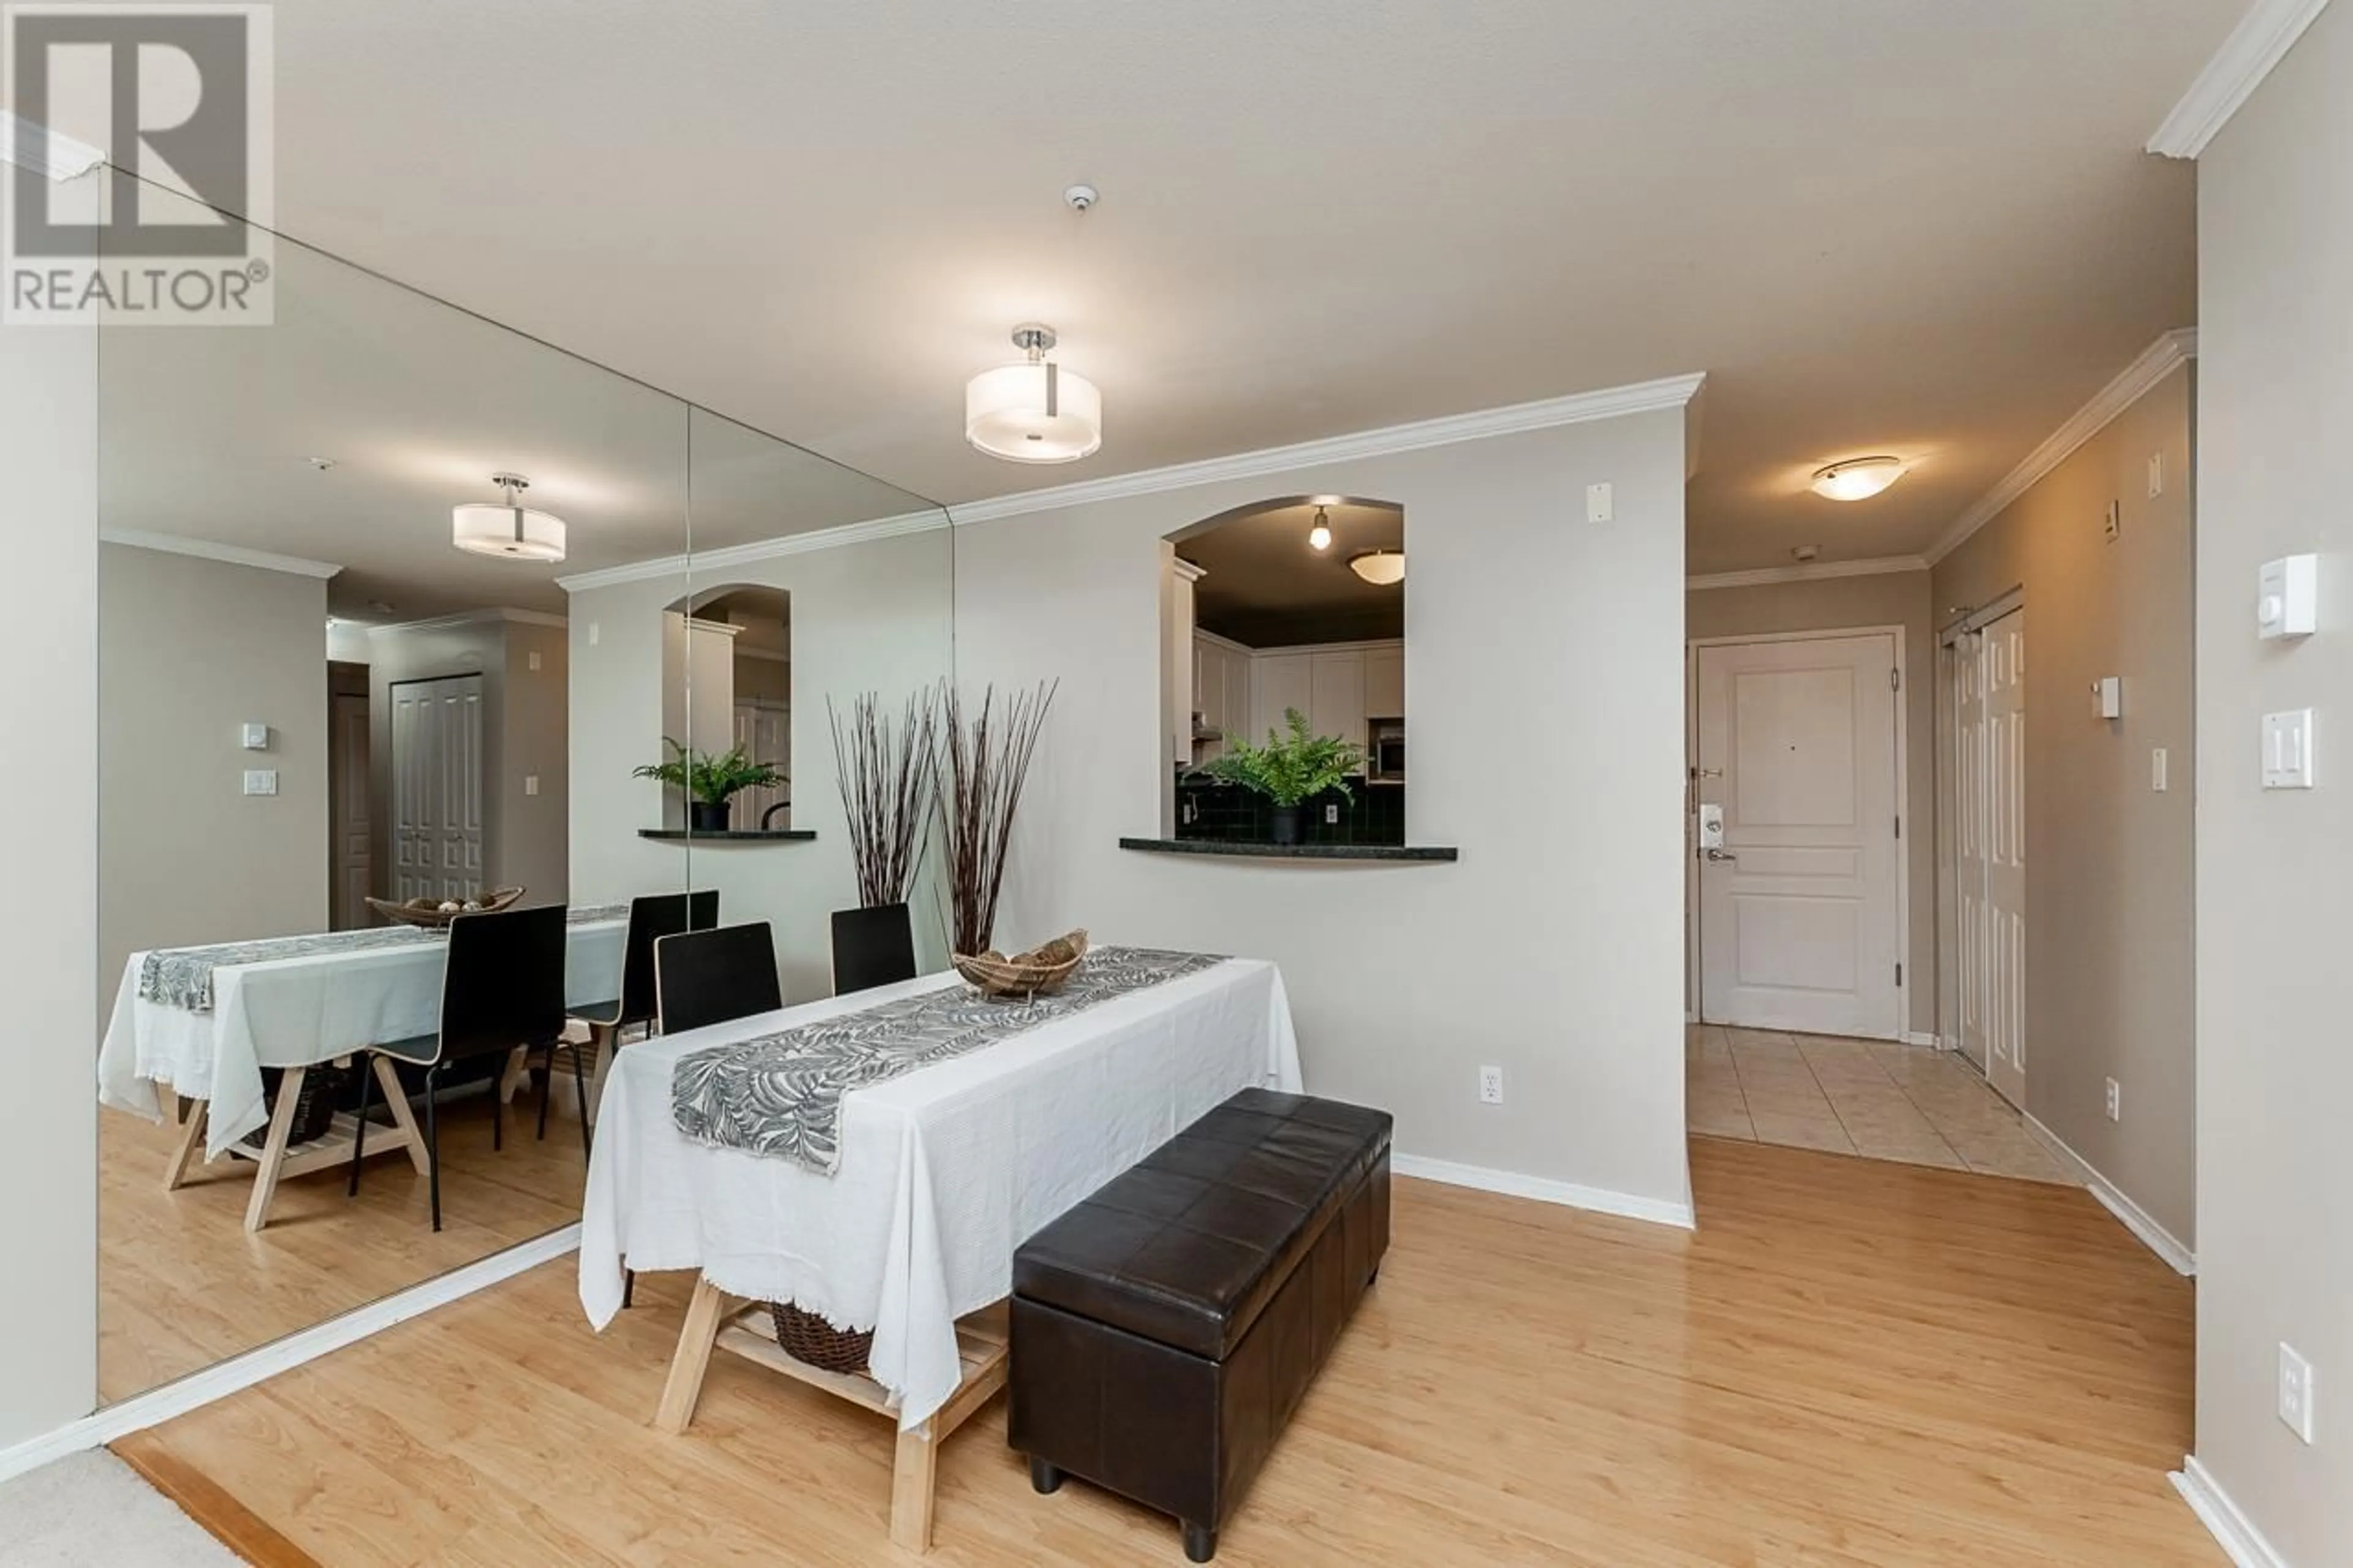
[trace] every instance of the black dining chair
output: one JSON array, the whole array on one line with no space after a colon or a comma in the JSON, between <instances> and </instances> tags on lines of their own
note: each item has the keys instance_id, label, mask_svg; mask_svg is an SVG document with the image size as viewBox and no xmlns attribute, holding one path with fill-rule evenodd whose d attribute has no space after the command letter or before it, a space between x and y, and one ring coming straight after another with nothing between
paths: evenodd
<instances>
[{"instance_id":1,"label":"black dining chair","mask_svg":"<svg viewBox=\"0 0 2353 1568\"><path fill-rule=\"evenodd\" d=\"M716 928L719 897L716 889L637 897L631 901L624 949L620 992L616 999L571 1009L571 1022L586 1026L604 1071L609 1071L611 1054L617 1051L628 1029L654 1027L657 1016L654 945L662 937ZM538 1112L537 1134L543 1139L555 1078L555 1049L550 1048L546 1080ZM580 1042L565 1039L561 1046L572 1053L577 1068Z\"/></svg>"},{"instance_id":2,"label":"black dining chair","mask_svg":"<svg viewBox=\"0 0 2353 1568\"><path fill-rule=\"evenodd\" d=\"M364 1053L424 1068L425 1131L433 1229L442 1229L437 1102L447 1072L454 1066L472 1059L546 1047L560 1037L565 1026L566 910L561 906L459 915L449 923L438 1029L433 1034L374 1044ZM355 1197L359 1187L373 1072L364 1070L348 1190ZM495 1088L491 1095L494 1147L503 1147L502 1111ZM586 1139L586 1087L575 1055L575 1074Z\"/></svg>"},{"instance_id":3,"label":"black dining chair","mask_svg":"<svg viewBox=\"0 0 2353 1568\"><path fill-rule=\"evenodd\" d=\"M765 921L662 937L655 944L657 1016L659 1031L666 1036L780 1008L783 1004L771 929Z\"/></svg>"}]
</instances>

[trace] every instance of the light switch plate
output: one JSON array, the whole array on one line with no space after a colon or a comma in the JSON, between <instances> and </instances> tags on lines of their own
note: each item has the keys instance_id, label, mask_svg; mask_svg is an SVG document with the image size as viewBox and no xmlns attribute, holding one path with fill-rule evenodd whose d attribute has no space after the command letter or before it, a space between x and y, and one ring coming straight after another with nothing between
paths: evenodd
<instances>
[{"instance_id":1,"label":"light switch plate","mask_svg":"<svg viewBox=\"0 0 2353 1568\"><path fill-rule=\"evenodd\" d=\"M2147 459L2147 495L2150 500L2158 499L2163 494L2165 486L2164 463L2163 453L2152 453Z\"/></svg>"},{"instance_id":2,"label":"light switch plate","mask_svg":"<svg viewBox=\"0 0 2353 1568\"><path fill-rule=\"evenodd\" d=\"M1586 492L1587 517L1588 523L1607 523L1613 521L1614 513L1613 486L1609 482L1588 485Z\"/></svg>"},{"instance_id":3,"label":"light switch plate","mask_svg":"<svg viewBox=\"0 0 2353 1568\"><path fill-rule=\"evenodd\" d=\"M275 770L246 770L243 775L243 794L248 796L275 796L279 792L279 773Z\"/></svg>"},{"instance_id":4,"label":"light switch plate","mask_svg":"<svg viewBox=\"0 0 2353 1568\"><path fill-rule=\"evenodd\" d=\"M540 793L540 777L536 773L524 776L524 795L528 797L536 797Z\"/></svg>"},{"instance_id":5,"label":"light switch plate","mask_svg":"<svg viewBox=\"0 0 2353 1568\"><path fill-rule=\"evenodd\" d=\"M2263 563L2259 570L2258 596L2258 636L2264 640L2309 636L2317 630L2317 556L2306 553L2284 557Z\"/></svg>"},{"instance_id":6,"label":"light switch plate","mask_svg":"<svg viewBox=\"0 0 2353 1568\"><path fill-rule=\"evenodd\" d=\"M2104 519L2104 532L2105 540L2113 542L2121 537L2121 503L2117 500L2112 500L2108 503Z\"/></svg>"},{"instance_id":7,"label":"light switch plate","mask_svg":"<svg viewBox=\"0 0 2353 1568\"><path fill-rule=\"evenodd\" d=\"M2314 746L2314 710L2305 709L2265 714L2263 720L2263 786L2266 789L2303 789L2315 787L2316 782Z\"/></svg>"},{"instance_id":8,"label":"light switch plate","mask_svg":"<svg viewBox=\"0 0 2353 1568\"><path fill-rule=\"evenodd\" d=\"M2151 752L2151 790L2155 793L2166 793L2168 788L2168 757L2166 748L2153 748Z\"/></svg>"},{"instance_id":9,"label":"light switch plate","mask_svg":"<svg viewBox=\"0 0 2353 1568\"><path fill-rule=\"evenodd\" d=\"M535 672L541 670L543 667L543 657L540 651L530 651L527 657L528 670Z\"/></svg>"},{"instance_id":10,"label":"light switch plate","mask_svg":"<svg viewBox=\"0 0 2353 1568\"><path fill-rule=\"evenodd\" d=\"M2095 711L2102 720L2116 720L2122 717L2121 678L2113 676L2101 678L2093 683L2091 689L2095 700Z\"/></svg>"},{"instance_id":11,"label":"light switch plate","mask_svg":"<svg viewBox=\"0 0 2353 1568\"><path fill-rule=\"evenodd\" d=\"M243 749L254 751L268 750L269 742L269 727L265 723L248 722L240 726L240 744Z\"/></svg>"}]
</instances>

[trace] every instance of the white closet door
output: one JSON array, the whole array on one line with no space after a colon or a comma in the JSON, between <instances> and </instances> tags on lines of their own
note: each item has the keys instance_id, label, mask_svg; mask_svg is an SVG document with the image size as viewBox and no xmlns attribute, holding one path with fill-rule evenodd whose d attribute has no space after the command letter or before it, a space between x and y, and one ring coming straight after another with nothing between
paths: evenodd
<instances>
[{"instance_id":1,"label":"white closet door","mask_svg":"<svg viewBox=\"0 0 2353 1568\"><path fill-rule=\"evenodd\" d=\"M2022 1110L2026 1098L2027 1045L2025 1037L2025 837L2023 777L2025 625L2023 609L2003 616L1985 630L1985 921L1987 1076L1992 1087Z\"/></svg>"},{"instance_id":2,"label":"white closet door","mask_svg":"<svg viewBox=\"0 0 2353 1568\"><path fill-rule=\"evenodd\" d=\"M476 898L483 891L484 846L482 679L477 674L393 685L394 896L400 900L424 896L439 900Z\"/></svg>"}]
</instances>

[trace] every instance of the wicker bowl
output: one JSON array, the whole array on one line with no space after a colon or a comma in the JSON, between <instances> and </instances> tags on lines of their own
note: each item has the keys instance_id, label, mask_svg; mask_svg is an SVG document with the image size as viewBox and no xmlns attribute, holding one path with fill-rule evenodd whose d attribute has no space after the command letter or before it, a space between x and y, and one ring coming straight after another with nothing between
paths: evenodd
<instances>
[{"instance_id":1,"label":"wicker bowl","mask_svg":"<svg viewBox=\"0 0 2353 1568\"><path fill-rule=\"evenodd\" d=\"M1009 957L994 951L976 956L958 954L952 959L956 971L967 981L987 996L1025 998L1058 991L1082 963L1089 945L1088 932L1081 928L1029 952Z\"/></svg>"},{"instance_id":2,"label":"wicker bowl","mask_svg":"<svg viewBox=\"0 0 2353 1568\"><path fill-rule=\"evenodd\" d=\"M839 1330L818 1315L789 1302L772 1302L768 1304L778 1345L795 1359L827 1371L847 1374L863 1372L867 1367L874 1331Z\"/></svg>"},{"instance_id":3,"label":"wicker bowl","mask_svg":"<svg viewBox=\"0 0 2353 1568\"><path fill-rule=\"evenodd\" d=\"M445 929L459 914L498 911L507 909L524 896L526 889L516 887L492 890L456 910L444 910L440 901L420 898L400 903L369 897L365 900L369 907L393 922L427 929Z\"/></svg>"}]
</instances>

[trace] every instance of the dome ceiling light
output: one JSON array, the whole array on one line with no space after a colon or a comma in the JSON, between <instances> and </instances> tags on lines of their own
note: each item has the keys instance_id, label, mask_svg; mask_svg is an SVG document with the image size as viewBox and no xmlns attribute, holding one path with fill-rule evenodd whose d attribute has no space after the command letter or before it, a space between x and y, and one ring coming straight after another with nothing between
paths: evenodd
<instances>
[{"instance_id":1,"label":"dome ceiling light","mask_svg":"<svg viewBox=\"0 0 2353 1568\"><path fill-rule=\"evenodd\" d=\"M1324 505L1317 504L1313 524L1307 537L1307 542L1312 549L1319 552L1328 551L1333 542L1333 534Z\"/></svg>"},{"instance_id":2,"label":"dome ceiling light","mask_svg":"<svg viewBox=\"0 0 2353 1568\"><path fill-rule=\"evenodd\" d=\"M566 557L566 525L553 514L523 508L516 498L530 483L523 476L502 472L492 476L491 481L506 494L502 503L469 503L457 506L452 511L453 544L459 551L506 559L543 563L562 563Z\"/></svg>"},{"instance_id":3,"label":"dome ceiling light","mask_svg":"<svg viewBox=\"0 0 2353 1568\"><path fill-rule=\"evenodd\" d=\"M1401 550L1380 549L1359 553L1349 558L1348 565L1361 579L1375 585L1388 586L1402 584L1406 574L1406 557Z\"/></svg>"},{"instance_id":4,"label":"dome ceiling light","mask_svg":"<svg viewBox=\"0 0 2353 1568\"><path fill-rule=\"evenodd\" d=\"M1844 501L1862 500L1881 493L1904 476L1907 466L1902 458L1890 456L1873 456L1838 462L1818 469L1811 479L1812 490L1828 499Z\"/></svg>"},{"instance_id":5,"label":"dome ceiling light","mask_svg":"<svg viewBox=\"0 0 2353 1568\"><path fill-rule=\"evenodd\" d=\"M1039 322L1016 326L1011 341L1027 354L1026 362L984 372L968 382L965 395L965 439L979 451L1006 460L1034 464L1058 464L1079 460L1094 453L1102 444L1102 398L1097 386L1043 357L1058 341L1052 328Z\"/></svg>"}]
</instances>

